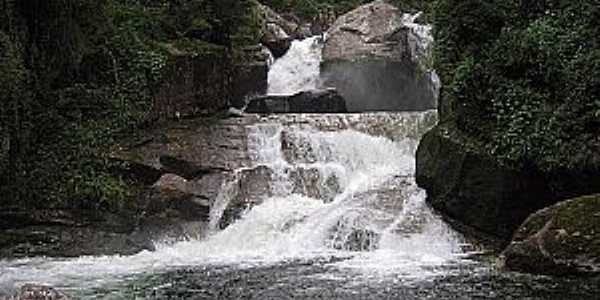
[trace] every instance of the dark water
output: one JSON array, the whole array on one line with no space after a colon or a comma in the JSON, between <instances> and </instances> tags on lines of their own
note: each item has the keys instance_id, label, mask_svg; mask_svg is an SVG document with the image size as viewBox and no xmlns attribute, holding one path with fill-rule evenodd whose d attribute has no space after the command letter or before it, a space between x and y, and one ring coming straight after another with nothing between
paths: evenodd
<instances>
[{"instance_id":1,"label":"dark water","mask_svg":"<svg viewBox=\"0 0 600 300\"><path fill-rule=\"evenodd\" d=\"M159 274L141 275L125 281L119 285L91 291L82 294L72 289L71 294L90 299L600 299L600 278L583 279L525 275L494 270L491 263L483 261L474 261L470 263L463 263L434 270L445 274L422 279L411 278L400 275L368 274L340 268L334 265L340 259L324 258L320 260L286 262L275 265L251 266L212 266L184 268Z\"/></svg>"}]
</instances>

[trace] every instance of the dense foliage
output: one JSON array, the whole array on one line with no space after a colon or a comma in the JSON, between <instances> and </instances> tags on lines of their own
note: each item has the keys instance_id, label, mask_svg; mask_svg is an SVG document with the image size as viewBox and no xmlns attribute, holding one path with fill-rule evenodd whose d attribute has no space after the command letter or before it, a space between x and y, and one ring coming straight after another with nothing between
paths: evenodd
<instances>
[{"instance_id":1,"label":"dense foliage","mask_svg":"<svg viewBox=\"0 0 600 300\"><path fill-rule=\"evenodd\" d=\"M327 13L332 10L337 15L341 15L363 4L371 2L373 0L264 0L260 2L273 8L279 12L283 12L292 13L305 20L312 20L320 14ZM421 0L389 0L390 3L395 5L404 11L414 12L418 10L427 11L431 8L433 1Z\"/></svg>"},{"instance_id":2,"label":"dense foliage","mask_svg":"<svg viewBox=\"0 0 600 300\"><path fill-rule=\"evenodd\" d=\"M0 205L11 205L43 207L119 208L131 194L126 182L112 171L121 164L108 158L108 149L123 137L152 121L152 98L173 45L202 56L210 51L221 51L234 58L237 48L257 42L258 36L258 23L254 2L234 0L171 0L157 1L135 0L52 0L0 0L0 163ZM228 61L223 61L223 70L227 70Z\"/></svg>"},{"instance_id":3,"label":"dense foliage","mask_svg":"<svg viewBox=\"0 0 600 300\"><path fill-rule=\"evenodd\" d=\"M503 163L517 167L534 167L545 171L592 168L599 168L600 134L600 4L597 0L573 1L549 0L527 1L438 0L434 9L434 19L436 31L436 64L445 85L442 97L442 118L452 122L461 130L484 144L487 151Z\"/></svg>"}]
</instances>

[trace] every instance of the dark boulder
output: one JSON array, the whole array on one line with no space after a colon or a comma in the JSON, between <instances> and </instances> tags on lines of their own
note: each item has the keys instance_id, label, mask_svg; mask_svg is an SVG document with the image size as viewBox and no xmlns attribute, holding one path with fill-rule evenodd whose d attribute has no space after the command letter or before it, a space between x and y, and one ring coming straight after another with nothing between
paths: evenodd
<instances>
[{"instance_id":1,"label":"dark boulder","mask_svg":"<svg viewBox=\"0 0 600 300\"><path fill-rule=\"evenodd\" d=\"M466 135L449 122L439 125L424 135L419 145L416 158L416 179L418 184L428 192L427 200L439 211L456 224L458 229L472 233L484 233L492 237L499 238L500 243L507 243L518 226L532 213L562 200L600 192L600 173L596 166L592 164L584 168L567 170L539 170L530 164L519 168L500 163L477 139Z\"/></svg>"},{"instance_id":2,"label":"dark boulder","mask_svg":"<svg viewBox=\"0 0 600 300\"><path fill-rule=\"evenodd\" d=\"M502 263L506 268L511 270L538 274L559 275L574 275L581 274L592 275L600 273L600 194L591 196L586 196L559 203L553 206L540 210L529 217L516 232L510 244L502 254Z\"/></svg>"},{"instance_id":3,"label":"dark boulder","mask_svg":"<svg viewBox=\"0 0 600 300\"><path fill-rule=\"evenodd\" d=\"M508 240L514 231L528 215L537 210L554 203L551 191L542 175L534 171L513 169L498 164L493 157L474 141L454 130L440 125L424 135L418 148L416 176L417 184L428 191L427 201L435 208L448 217L485 233Z\"/></svg>"},{"instance_id":4,"label":"dark boulder","mask_svg":"<svg viewBox=\"0 0 600 300\"><path fill-rule=\"evenodd\" d=\"M266 96L255 98L250 100L246 108L245 112L250 113L260 113L264 114L275 113L347 113L346 104L344 98L338 94L335 89L306 91L290 96Z\"/></svg>"}]
</instances>

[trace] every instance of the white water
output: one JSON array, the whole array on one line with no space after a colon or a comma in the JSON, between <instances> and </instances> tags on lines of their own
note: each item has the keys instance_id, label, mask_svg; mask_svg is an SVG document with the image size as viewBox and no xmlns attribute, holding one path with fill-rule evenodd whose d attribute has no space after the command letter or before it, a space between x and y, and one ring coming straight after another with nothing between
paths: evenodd
<instances>
[{"instance_id":1,"label":"white water","mask_svg":"<svg viewBox=\"0 0 600 300\"><path fill-rule=\"evenodd\" d=\"M274 62L269 71L268 78L268 94L273 95L291 95L302 91L315 89L319 87L319 76L323 45L321 38L317 36L305 39L293 41L291 47L285 55Z\"/></svg>"},{"instance_id":2,"label":"white water","mask_svg":"<svg viewBox=\"0 0 600 300\"><path fill-rule=\"evenodd\" d=\"M39 258L0 262L0 288L11 289L25 282L37 282L65 288L86 288L102 286L133 274L158 272L178 267L216 264L237 265L269 264L283 261L335 256L349 258L335 265L340 268L357 271L362 274L391 274L418 278L434 275L433 267L453 262L461 257L461 240L425 206L425 193L416 186L412 177L414 173L414 139L406 136L393 137L396 142L386 137L376 137L349 129L338 132L322 132L309 125L283 125L270 121L249 127L249 149L257 165L266 165L274 170L272 184L276 196L264 199L263 203L253 208L234 224L204 240L181 242L174 245L159 245L156 252L145 252L132 256L86 257L62 260ZM291 193L298 181L290 178L291 170L317 169L322 179L315 188L326 189L324 178L335 178L338 188L329 190L332 202ZM334 244L344 244L352 232L352 228L367 229L380 235L378 245L367 252L355 252L335 249ZM281 148L282 133L301 151L286 158ZM217 211L211 212L211 222L216 223L227 203L214 207ZM222 197L231 196L227 183ZM391 197L384 197L386 190L394 190Z\"/></svg>"},{"instance_id":3,"label":"white water","mask_svg":"<svg viewBox=\"0 0 600 300\"><path fill-rule=\"evenodd\" d=\"M414 152L418 139L425 129L421 123L431 121L431 112L409 114L386 114L319 116L292 116L293 121L268 118L248 128L250 155L256 165L268 166L273 172L270 184L272 197L265 196L261 204L251 209L239 220L222 231L217 229L223 213L236 193L237 175L224 183L210 213L211 236L203 240L193 240L170 245L157 244L157 251L128 256L84 257L63 260L42 258L0 261L0 294L24 283L42 283L65 289L87 289L105 286L137 274L162 272L171 269L192 266L228 265L241 267L258 264L276 264L284 261L328 257L346 258L334 266L345 272L366 276L391 275L406 278L421 278L441 273L436 267L454 263L462 257L461 240L425 204L425 193L414 184ZM269 94L290 94L318 87L322 46L316 37L294 42L287 55L274 63L269 74ZM369 246L362 252L349 251L345 246L352 243L352 235L361 230L377 235L359 238L358 242ZM299 180L291 175L308 171L317 174L315 180L301 175ZM286 140L290 149L282 150L282 140Z\"/></svg>"}]
</instances>

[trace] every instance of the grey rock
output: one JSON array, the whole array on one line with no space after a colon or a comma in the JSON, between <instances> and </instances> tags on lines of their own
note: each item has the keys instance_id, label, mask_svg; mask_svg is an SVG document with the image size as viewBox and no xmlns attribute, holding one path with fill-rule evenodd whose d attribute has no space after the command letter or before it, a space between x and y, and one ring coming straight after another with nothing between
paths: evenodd
<instances>
[{"instance_id":1,"label":"grey rock","mask_svg":"<svg viewBox=\"0 0 600 300\"><path fill-rule=\"evenodd\" d=\"M68 300L72 298L50 286L46 286L33 284L27 284L23 285L19 291L12 299L19 300Z\"/></svg>"},{"instance_id":2,"label":"grey rock","mask_svg":"<svg viewBox=\"0 0 600 300\"><path fill-rule=\"evenodd\" d=\"M402 20L402 12L396 7L382 0L378 0L361 6L337 19L327 33L328 37L323 52L324 61L341 60L353 61L365 58L382 58L400 61L409 56L406 40L407 36Z\"/></svg>"},{"instance_id":3,"label":"grey rock","mask_svg":"<svg viewBox=\"0 0 600 300\"><path fill-rule=\"evenodd\" d=\"M409 61L366 60L356 61L337 60L323 63L321 73L321 77L325 86L334 86L346 101L348 112L381 111L422 111L437 108L437 91L431 81L429 75L420 71L418 65Z\"/></svg>"},{"instance_id":4,"label":"grey rock","mask_svg":"<svg viewBox=\"0 0 600 300\"><path fill-rule=\"evenodd\" d=\"M387 2L378 0L362 6L339 18L328 31L323 53L323 61L321 75L324 85L337 88L346 101L349 112L378 111L418 111L436 108L439 89L439 85L433 72L428 71L421 60L429 50L425 49L418 36L404 24L402 11Z\"/></svg>"},{"instance_id":5,"label":"grey rock","mask_svg":"<svg viewBox=\"0 0 600 300\"><path fill-rule=\"evenodd\" d=\"M267 23L265 32L260 42L267 47L271 52L275 58L281 57L290 49L293 38L288 35L280 26L274 23Z\"/></svg>"}]
</instances>

